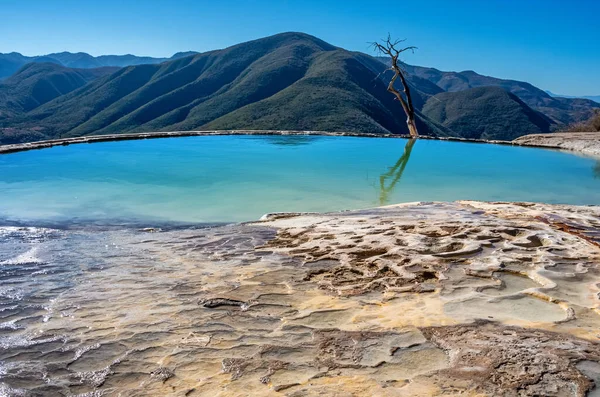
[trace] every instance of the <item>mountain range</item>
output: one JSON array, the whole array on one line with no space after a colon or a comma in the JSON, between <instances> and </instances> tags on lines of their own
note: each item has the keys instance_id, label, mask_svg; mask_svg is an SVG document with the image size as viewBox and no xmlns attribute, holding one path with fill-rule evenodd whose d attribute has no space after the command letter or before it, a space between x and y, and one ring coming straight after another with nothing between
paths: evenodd
<instances>
[{"instance_id":1,"label":"mountain range","mask_svg":"<svg viewBox=\"0 0 600 397\"><path fill-rule=\"evenodd\" d=\"M481 75L473 71L451 72L444 72L433 68L405 65L405 69L408 74L426 79L440 87L444 92L458 92L480 87L499 87L515 95L530 107L548 117L552 125L561 126L588 119L593 115L593 109L600 107L600 104L588 99L574 98L552 97L546 92L526 82L504 79Z\"/></svg>"},{"instance_id":2,"label":"mountain range","mask_svg":"<svg viewBox=\"0 0 600 397\"><path fill-rule=\"evenodd\" d=\"M156 64L195 54L195 51L177 53L169 58L142 57L129 54L125 55L104 55L96 57L83 52L75 53L68 52L54 53L46 55L29 57L16 52L8 53L0 53L0 80L4 79L12 75L16 72L23 66L30 63L52 63L72 68L79 68L84 69L106 67L122 67L145 64Z\"/></svg>"},{"instance_id":3,"label":"mountain range","mask_svg":"<svg viewBox=\"0 0 600 397\"><path fill-rule=\"evenodd\" d=\"M386 89L390 77L385 60L339 48L307 34L291 32L268 37L205 53L178 54L168 60L154 58L150 61L128 58L133 65L122 67L108 57L91 57L100 63L83 62L75 57L60 58L53 54L53 62L29 62L0 83L0 144L82 135L166 130L253 129L273 129L407 133L405 117L400 106ZM555 98L527 83L484 76L471 72L443 72L436 69L405 65L415 107L420 133L429 135L495 139L511 139L530 133L548 132L563 125L588 118L600 104L584 99Z\"/></svg>"},{"instance_id":4,"label":"mountain range","mask_svg":"<svg viewBox=\"0 0 600 397\"><path fill-rule=\"evenodd\" d=\"M573 98L578 98L587 99L600 103L600 95L579 96L573 96L557 94L547 90L545 92L549 95L553 97Z\"/></svg>"}]
</instances>

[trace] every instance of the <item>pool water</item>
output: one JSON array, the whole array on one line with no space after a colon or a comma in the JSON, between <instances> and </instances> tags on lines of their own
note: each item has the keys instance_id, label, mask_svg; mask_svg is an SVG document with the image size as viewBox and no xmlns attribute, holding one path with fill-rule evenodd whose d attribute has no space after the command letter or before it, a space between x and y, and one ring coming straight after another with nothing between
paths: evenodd
<instances>
[{"instance_id":1,"label":"pool water","mask_svg":"<svg viewBox=\"0 0 600 397\"><path fill-rule=\"evenodd\" d=\"M600 164L597 159L544 149L430 140L409 141L401 139L311 136L206 136L83 144L17 153L0 156L0 220L23 222L56 222L69 221L111 223L130 222L180 222L187 223L252 221L269 212L290 211L331 211L363 208L409 201L498 200L577 204L600 204Z\"/></svg>"}]
</instances>

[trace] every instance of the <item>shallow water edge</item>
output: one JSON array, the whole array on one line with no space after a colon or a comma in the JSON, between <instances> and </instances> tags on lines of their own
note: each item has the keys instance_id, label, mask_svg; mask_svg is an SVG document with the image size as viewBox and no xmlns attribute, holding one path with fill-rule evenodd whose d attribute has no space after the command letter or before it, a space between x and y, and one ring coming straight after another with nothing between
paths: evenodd
<instances>
[{"instance_id":1,"label":"shallow water edge","mask_svg":"<svg viewBox=\"0 0 600 397\"><path fill-rule=\"evenodd\" d=\"M380 139L355 137L327 137L311 135L288 135L256 136L243 134L111 142L88 145L60 146L45 150L9 154L0 158L0 218L18 222L53 222L68 221L80 223L132 224L176 221L182 224L200 222L236 222L256 219L268 211L329 211L366 208L398 202L474 200L525 201L583 205L600 203L600 177L597 160L549 150L493 145L483 145L435 140Z\"/></svg>"},{"instance_id":2,"label":"shallow water edge","mask_svg":"<svg viewBox=\"0 0 600 397\"><path fill-rule=\"evenodd\" d=\"M205 228L74 230L27 227L0 227L0 395L163 396L264 395L268 396L343 395L429 396L434 395L584 395L597 392L600 372L600 207L466 201L451 203L411 203L365 210L318 214L271 214L256 222Z\"/></svg>"},{"instance_id":3,"label":"shallow water edge","mask_svg":"<svg viewBox=\"0 0 600 397\"><path fill-rule=\"evenodd\" d=\"M75 144L132 140L151 139L175 137L234 135L300 135L323 136L346 136L357 137L390 138L411 139L411 135L395 134L383 134L348 132L304 131L280 130L208 130L206 131L182 131L160 132L131 133L102 135L92 135L80 137L68 138L8 145L0 145L0 154L4 154L62 146L66 146ZM565 150L577 150L574 148L564 147L559 144L554 145L547 143L538 144L534 141L522 140L511 141L491 140L473 139L454 137L432 137L423 135L417 139L423 139L492 144L535 147L548 149Z\"/></svg>"}]
</instances>

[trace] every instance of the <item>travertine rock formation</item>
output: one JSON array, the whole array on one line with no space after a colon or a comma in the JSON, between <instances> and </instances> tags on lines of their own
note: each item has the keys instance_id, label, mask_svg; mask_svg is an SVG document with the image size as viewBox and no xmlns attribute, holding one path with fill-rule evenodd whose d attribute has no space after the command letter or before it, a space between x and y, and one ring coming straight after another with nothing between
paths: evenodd
<instances>
[{"instance_id":1,"label":"travertine rock formation","mask_svg":"<svg viewBox=\"0 0 600 397\"><path fill-rule=\"evenodd\" d=\"M0 228L0 264L3 270L0 346L0 395L41 395L214 396L219 395L326 396L580 396L597 394L600 381L600 208L518 203L459 202L455 203L412 203L369 210L324 214L276 214L251 224L179 230L64 230L25 228Z\"/></svg>"}]
</instances>

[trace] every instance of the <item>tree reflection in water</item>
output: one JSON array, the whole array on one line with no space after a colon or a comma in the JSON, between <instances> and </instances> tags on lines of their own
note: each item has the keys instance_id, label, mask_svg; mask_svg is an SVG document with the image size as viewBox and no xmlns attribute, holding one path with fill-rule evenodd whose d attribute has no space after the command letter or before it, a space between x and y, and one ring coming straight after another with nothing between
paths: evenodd
<instances>
[{"instance_id":1,"label":"tree reflection in water","mask_svg":"<svg viewBox=\"0 0 600 397\"><path fill-rule=\"evenodd\" d=\"M398 160L388 171L380 176L380 205L384 205L388 203L390 194L392 193L396 185L400 180L408 163L413 147L416 143L416 139L409 139L405 146L403 155Z\"/></svg>"},{"instance_id":2,"label":"tree reflection in water","mask_svg":"<svg viewBox=\"0 0 600 397\"><path fill-rule=\"evenodd\" d=\"M593 171L594 177L600 179L600 161L597 161L593 169Z\"/></svg>"}]
</instances>

